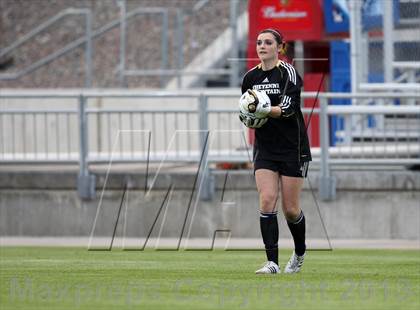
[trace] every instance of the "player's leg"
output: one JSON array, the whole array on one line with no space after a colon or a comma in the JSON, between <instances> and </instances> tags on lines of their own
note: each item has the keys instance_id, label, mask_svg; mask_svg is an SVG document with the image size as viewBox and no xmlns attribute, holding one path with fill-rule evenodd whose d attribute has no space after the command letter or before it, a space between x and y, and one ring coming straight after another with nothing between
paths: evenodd
<instances>
[{"instance_id":1,"label":"player's leg","mask_svg":"<svg viewBox=\"0 0 420 310\"><path fill-rule=\"evenodd\" d=\"M287 222L289 228L294 240L295 250L284 270L287 273L292 273L300 271L301 266L302 266L306 249L305 238L305 229L306 231L305 217L300 207L300 195L303 184L303 177L294 177L281 175L281 182L282 204L282 210Z\"/></svg>"},{"instance_id":2,"label":"player's leg","mask_svg":"<svg viewBox=\"0 0 420 310\"><path fill-rule=\"evenodd\" d=\"M259 195L260 215L260 227L263 240L265 247L267 259L268 263L260 269L255 272L258 273L275 273L279 272L278 261L278 242L279 234L277 216L277 211L276 207L277 203L279 187L279 177L278 173L267 169L257 169L255 172L256 184Z\"/></svg>"},{"instance_id":3,"label":"player's leg","mask_svg":"<svg viewBox=\"0 0 420 310\"><path fill-rule=\"evenodd\" d=\"M289 222L296 222L301 215L300 200L300 195L303 184L303 178L286 176L283 175L280 177L281 181L281 190L282 210L285 217Z\"/></svg>"}]
</instances>

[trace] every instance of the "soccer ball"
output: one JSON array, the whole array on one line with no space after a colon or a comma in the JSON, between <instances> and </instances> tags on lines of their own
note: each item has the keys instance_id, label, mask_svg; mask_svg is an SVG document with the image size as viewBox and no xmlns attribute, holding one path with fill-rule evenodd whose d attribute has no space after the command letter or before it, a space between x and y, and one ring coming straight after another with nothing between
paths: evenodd
<instances>
[{"instance_id":1,"label":"soccer ball","mask_svg":"<svg viewBox=\"0 0 420 310\"><path fill-rule=\"evenodd\" d=\"M258 106L265 107L269 107L271 104L270 98L268 96L264 91L254 90L249 89L240 97L239 104L239 108L241 112L246 113L255 113L257 112L257 108ZM258 115L258 112L255 116L262 119L262 115Z\"/></svg>"},{"instance_id":2,"label":"soccer ball","mask_svg":"<svg viewBox=\"0 0 420 310\"><path fill-rule=\"evenodd\" d=\"M268 120L267 113L266 111L271 105L270 99L265 92L261 91L248 89L240 98L239 103L239 111L240 113L239 118L244 125L249 128L259 128L263 126ZM259 113L258 108L262 108Z\"/></svg>"}]
</instances>

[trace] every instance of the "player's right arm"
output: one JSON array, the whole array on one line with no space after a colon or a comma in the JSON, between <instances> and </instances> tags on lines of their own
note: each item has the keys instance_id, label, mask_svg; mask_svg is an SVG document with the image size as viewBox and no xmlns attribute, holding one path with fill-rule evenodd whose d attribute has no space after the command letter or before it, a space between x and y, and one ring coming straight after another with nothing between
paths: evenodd
<instances>
[{"instance_id":1,"label":"player's right arm","mask_svg":"<svg viewBox=\"0 0 420 310\"><path fill-rule=\"evenodd\" d=\"M241 89L241 93L244 94L248 89L252 89L252 86L249 80L249 73L250 72L246 73L242 81Z\"/></svg>"}]
</instances>

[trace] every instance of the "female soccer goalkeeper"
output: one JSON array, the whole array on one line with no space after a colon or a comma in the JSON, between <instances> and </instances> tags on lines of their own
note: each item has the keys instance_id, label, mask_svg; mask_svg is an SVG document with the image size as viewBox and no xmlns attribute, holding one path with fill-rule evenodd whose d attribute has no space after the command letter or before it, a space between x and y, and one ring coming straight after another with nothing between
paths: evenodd
<instances>
[{"instance_id":1,"label":"female soccer goalkeeper","mask_svg":"<svg viewBox=\"0 0 420 310\"><path fill-rule=\"evenodd\" d=\"M257 270L256 274L279 273L278 254L278 241L279 235L276 206L280 190L282 210L294 240L295 249L284 270L285 274L299 272L303 263L306 249L305 240L305 217L299 205L299 198L311 155L303 117L300 107L300 93L302 85L302 80L291 64L281 61L278 56L285 50L285 45L282 35L274 29L265 29L259 33L256 43L256 49L261 63L247 72L243 78L242 87L242 96L240 100L241 115L241 120L249 127L255 128L255 139L253 157L256 183L259 195L260 213L260 225L262 237L265 246L267 261L262 268ZM250 103L256 103L256 111L251 107ZM261 94L263 92L268 95L269 99Z\"/></svg>"}]
</instances>

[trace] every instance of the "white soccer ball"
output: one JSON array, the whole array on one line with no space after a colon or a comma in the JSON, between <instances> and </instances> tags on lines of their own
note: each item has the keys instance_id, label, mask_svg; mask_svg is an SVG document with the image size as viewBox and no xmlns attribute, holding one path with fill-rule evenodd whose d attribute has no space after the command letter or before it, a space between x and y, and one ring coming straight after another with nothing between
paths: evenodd
<instances>
[{"instance_id":1,"label":"white soccer ball","mask_svg":"<svg viewBox=\"0 0 420 310\"><path fill-rule=\"evenodd\" d=\"M270 99L267 94L263 91L255 90L248 89L240 98L239 103L239 118L244 125L249 128L259 128L263 126L268 120L268 114L267 110L271 105ZM261 110L262 112L257 111Z\"/></svg>"},{"instance_id":2,"label":"white soccer ball","mask_svg":"<svg viewBox=\"0 0 420 310\"><path fill-rule=\"evenodd\" d=\"M239 108L241 112L246 113L255 113L257 110L257 108L260 104L261 108L262 106L267 107L271 106L271 102L269 97L268 96L264 91L254 90L249 89L240 97L239 104ZM255 116L259 117L261 116L257 115Z\"/></svg>"}]
</instances>

